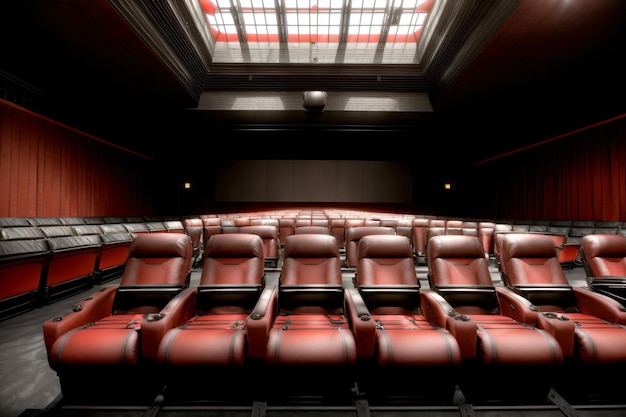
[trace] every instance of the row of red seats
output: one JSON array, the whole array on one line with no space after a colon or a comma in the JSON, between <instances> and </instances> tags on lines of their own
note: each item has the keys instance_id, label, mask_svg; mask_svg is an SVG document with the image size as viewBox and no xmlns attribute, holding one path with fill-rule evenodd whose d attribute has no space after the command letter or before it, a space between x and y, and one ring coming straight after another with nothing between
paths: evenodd
<instances>
[{"instance_id":1,"label":"row of red seats","mask_svg":"<svg viewBox=\"0 0 626 417\"><path fill-rule=\"evenodd\" d=\"M124 265L124 256L132 234L162 231L188 233L193 238L195 266L201 258L201 252L206 240L215 233L244 231L261 235L264 243L264 254L267 267L279 268L278 250L287 237L299 231L324 227L327 231L338 239L340 250L345 250L345 267L354 268L359 237L372 228L383 234L393 228L394 233L409 237L417 262L425 262L426 243L430 237L440 234L457 234L479 236L486 254L494 255L497 265L501 267L499 260L499 242L503 234L526 232L546 234L553 239L562 265L571 266L576 258L580 264L579 248L582 235L603 233L620 234L620 222L576 222L560 221L544 222L516 221L495 223L445 219L379 216L370 218L364 214L334 212L318 216L298 214L269 216L268 212L255 218L252 213L236 216L204 216L180 220L158 217L124 217L0 218L0 282L0 319L21 313L37 305L58 299L74 292L88 289L92 284L118 278ZM349 214L353 217L338 217Z\"/></svg>"},{"instance_id":2,"label":"row of red seats","mask_svg":"<svg viewBox=\"0 0 626 417\"><path fill-rule=\"evenodd\" d=\"M348 398L356 385L372 402L404 401L450 403L458 385L470 403L498 401L535 403L544 401L553 387L574 402L621 395L623 387L614 382L626 365L626 311L617 301L586 288L570 287L558 260L552 240L539 234L510 234L503 242L502 259L507 265L506 287L493 285L481 242L476 236L446 235L433 237L428 243L429 289L420 289L409 239L398 235L366 235L359 240L356 269L351 285L343 277L337 240L328 234L298 234L286 238L278 285L266 285L262 241L258 234L222 233L208 239L199 285L188 287L193 248L188 235L158 234L138 235L131 245L127 267L119 285L110 285L76 305L72 311L44 322L43 331L50 366L58 373L64 397L70 401L151 401L161 393L169 401L263 401L284 403L292 398L311 398L314 394L332 402Z\"/></svg>"},{"instance_id":3,"label":"row of red seats","mask_svg":"<svg viewBox=\"0 0 626 417\"><path fill-rule=\"evenodd\" d=\"M45 304L56 301L78 292L87 290L95 284L106 282L120 277L125 266L129 245L135 235L141 233L168 232L185 233L181 221L160 222L146 223L145 222L89 224L75 219L61 218L2 218L0 222L0 319L8 318Z\"/></svg>"}]
</instances>

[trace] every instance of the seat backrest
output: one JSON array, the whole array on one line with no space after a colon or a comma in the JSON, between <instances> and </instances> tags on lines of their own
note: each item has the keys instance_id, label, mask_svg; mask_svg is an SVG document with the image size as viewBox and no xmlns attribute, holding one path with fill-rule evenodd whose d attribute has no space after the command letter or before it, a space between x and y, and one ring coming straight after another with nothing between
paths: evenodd
<instances>
[{"instance_id":1,"label":"seat backrest","mask_svg":"<svg viewBox=\"0 0 626 417\"><path fill-rule=\"evenodd\" d=\"M184 225L183 225L182 221L178 220L168 220L163 222L163 226L164 225L167 232L174 233L184 233L185 231Z\"/></svg>"},{"instance_id":2,"label":"seat backrest","mask_svg":"<svg viewBox=\"0 0 626 417\"><path fill-rule=\"evenodd\" d=\"M585 271L589 277L605 277L609 276L620 277L626 277L626 236L609 234L591 234L583 237L581 241L582 258Z\"/></svg>"},{"instance_id":3,"label":"seat backrest","mask_svg":"<svg viewBox=\"0 0 626 417\"><path fill-rule=\"evenodd\" d=\"M278 218L279 222L279 236L280 242L283 246L287 237L294 234L294 231L296 226L296 222L295 218L291 217Z\"/></svg>"},{"instance_id":4,"label":"seat backrest","mask_svg":"<svg viewBox=\"0 0 626 417\"><path fill-rule=\"evenodd\" d=\"M131 286L169 286L182 287L188 285L191 271L191 238L184 234L161 232L156 232L151 234L138 234L129 245L128 259L125 270L121 280L120 287Z\"/></svg>"},{"instance_id":5,"label":"seat backrest","mask_svg":"<svg viewBox=\"0 0 626 417\"><path fill-rule=\"evenodd\" d=\"M205 259L199 283L199 287L215 285L228 285L232 286L245 285L262 285L264 274L264 256L262 239L258 234L244 233L228 233L213 236L208 242L205 252Z\"/></svg>"},{"instance_id":6,"label":"seat backrest","mask_svg":"<svg viewBox=\"0 0 626 417\"><path fill-rule=\"evenodd\" d=\"M499 314L498 300L488 267L481 241L478 237L466 235L441 235L432 237L428 242L427 255L430 268L429 279L430 286L442 295L460 314Z\"/></svg>"},{"instance_id":7,"label":"seat backrest","mask_svg":"<svg viewBox=\"0 0 626 417\"><path fill-rule=\"evenodd\" d=\"M358 243L361 238L367 235L395 235L396 233L394 228L382 226L361 226L359 227L351 227L346 229L345 247L346 253L346 257L345 262L348 267L355 267L358 259Z\"/></svg>"},{"instance_id":8,"label":"seat backrest","mask_svg":"<svg viewBox=\"0 0 626 417\"><path fill-rule=\"evenodd\" d=\"M197 309L206 313L243 312L251 311L257 300L264 285L264 253L263 240L258 234L246 233L226 233L212 236L205 250L205 258L198 288ZM276 226L266 226L274 229Z\"/></svg>"},{"instance_id":9,"label":"seat backrest","mask_svg":"<svg viewBox=\"0 0 626 417\"><path fill-rule=\"evenodd\" d=\"M368 235L359 240L359 253L356 268L355 283L370 311L374 314L416 314L420 313L419 286L413 256L413 250L409 240L406 236L396 235Z\"/></svg>"},{"instance_id":10,"label":"seat backrest","mask_svg":"<svg viewBox=\"0 0 626 417\"><path fill-rule=\"evenodd\" d=\"M358 259L356 270L357 282L358 286L387 286L391 287L400 285L417 286L418 282L409 239L405 236L395 235L367 235L360 239Z\"/></svg>"},{"instance_id":11,"label":"seat backrest","mask_svg":"<svg viewBox=\"0 0 626 417\"><path fill-rule=\"evenodd\" d=\"M196 250L199 248L202 241L203 223L202 219L198 218L187 218L182 220L183 227L185 232L191 237L193 249Z\"/></svg>"},{"instance_id":12,"label":"seat backrest","mask_svg":"<svg viewBox=\"0 0 626 417\"><path fill-rule=\"evenodd\" d=\"M114 303L114 312L128 311L141 312L157 312L179 292L190 285L192 254L192 246L190 236L180 233L155 232L138 234L130 244L128 250L128 257Z\"/></svg>"},{"instance_id":13,"label":"seat backrest","mask_svg":"<svg viewBox=\"0 0 626 417\"><path fill-rule=\"evenodd\" d=\"M241 226L238 233L243 234L255 234L262 238L263 245L263 254L265 259L278 258L279 254L279 230L277 226L267 224L265 225L257 225Z\"/></svg>"},{"instance_id":14,"label":"seat backrest","mask_svg":"<svg viewBox=\"0 0 626 417\"><path fill-rule=\"evenodd\" d=\"M426 218L415 218L413 221L413 242L416 253L420 255L425 255L427 239L427 232L429 225L430 220Z\"/></svg>"},{"instance_id":15,"label":"seat backrest","mask_svg":"<svg viewBox=\"0 0 626 417\"><path fill-rule=\"evenodd\" d=\"M296 227L295 230L295 234L321 234L332 235L331 231L329 227L321 226L314 226L310 225L312 226L304 226Z\"/></svg>"},{"instance_id":16,"label":"seat backrest","mask_svg":"<svg viewBox=\"0 0 626 417\"><path fill-rule=\"evenodd\" d=\"M336 238L332 235L312 234L296 234L287 237L283 252L283 262L279 282L280 288L279 299L280 307L291 312L314 312L319 313L339 310L343 308L343 282L339 249Z\"/></svg>"},{"instance_id":17,"label":"seat backrest","mask_svg":"<svg viewBox=\"0 0 626 417\"><path fill-rule=\"evenodd\" d=\"M558 258L553 239L543 234L526 233L522 234L506 234L503 238L501 244L501 261L505 266L507 273L502 275L505 285L526 297L542 311L565 311L572 312L577 310L575 296Z\"/></svg>"},{"instance_id":18,"label":"seat backrest","mask_svg":"<svg viewBox=\"0 0 626 417\"><path fill-rule=\"evenodd\" d=\"M345 247L345 218L330 218L329 221L329 226L331 234L337 239L339 247L341 248Z\"/></svg>"}]
</instances>

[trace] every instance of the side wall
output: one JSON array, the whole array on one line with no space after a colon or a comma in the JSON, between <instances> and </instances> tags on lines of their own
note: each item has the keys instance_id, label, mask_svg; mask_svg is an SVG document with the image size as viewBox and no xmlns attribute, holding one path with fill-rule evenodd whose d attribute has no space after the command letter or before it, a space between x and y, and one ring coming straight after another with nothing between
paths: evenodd
<instances>
[{"instance_id":1,"label":"side wall","mask_svg":"<svg viewBox=\"0 0 626 417\"><path fill-rule=\"evenodd\" d=\"M474 166L467 182L462 186L465 209L472 209L471 200L475 201L475 207L480 218L547 219L594 220L601 221L626 221L626 114L614 118L539 142L536 146L498 157ZM474 214L465 212L466 217Z\"/></svg>"},{"instance_id":2,"label":"side wall","mask_svg":"<svg viewBox=\"0 0 626 417\"><path fill-rule=\"evenodd\" d=\"M52 217L85 216L146 215L152 214L152 198L153 194L152 173L154 162L149 158L115 146L14 105L0 99L0 217L26 217L43 216Z\"/></svg>"}]
</instances>

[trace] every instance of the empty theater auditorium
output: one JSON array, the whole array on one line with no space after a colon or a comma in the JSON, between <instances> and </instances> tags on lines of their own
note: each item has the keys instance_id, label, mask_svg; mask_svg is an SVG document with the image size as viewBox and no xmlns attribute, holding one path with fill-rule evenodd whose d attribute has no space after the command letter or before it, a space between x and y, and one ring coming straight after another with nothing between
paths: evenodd
<instances>
[{"instance_id":1,"label":"empty theater auditorium","mask_svg":"<svg viewBox=\"0 0 626 417\"><path fill-rule=\"evenodd\" d=\"M2 2L0 33L0 417L496 417L626 417L626 48L626 0L22 0Z\"/></svg>"}]
</instances>

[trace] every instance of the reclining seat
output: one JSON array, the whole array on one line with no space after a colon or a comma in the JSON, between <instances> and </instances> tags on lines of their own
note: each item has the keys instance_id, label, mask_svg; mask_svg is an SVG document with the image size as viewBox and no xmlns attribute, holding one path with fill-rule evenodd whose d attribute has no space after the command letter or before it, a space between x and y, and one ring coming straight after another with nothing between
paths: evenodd
<instances>
[{"instance_id":1,"label":"reclining seat","mask_svg":"<svg viewBox=\"0 0 626 417\"><path fill-rule=\"evenodd\" d=\"M584 287L574 287L570 285L559 261L552 239L543 235L528 234L524 235L509 235L502 241L502 257L508 272L505 284L511 290L525 297L531 304L523 310L517 305L516 310L532 319L537 327L548 330L560 342L566 365L562 380L558 381L559 391L565 397L575 402L598 401L623 397L624 384L616 384L610 375L623 375L626 367L626 311L620 302Z\"/></svg>"},{"instance_id":2,"label":"reclining seat","mask_svg":"<svg viewBox=\"0 0 626 417\"><path fill-rule=\"evenodd\" d=\"M371 402L381 401L390 402L395 400L442 403L452 403L461 365L461 352L457 341L449 331L431 324L422 315L420 301L420 287L415 268L412 245L406 236L394 235L368 235L359 240L359 258L356 268L355 283L376 325L374 362L362 372L358 387L364 391Z\"/></svg>"},{"instance_id":3,"label":"reclining seat","mask_svg":"<svg viewBox=\"0 0 626 417\"><path fill-rule=\"evenodd\" d=\"M463 359L463 370L459 385L464 395L470 402L535 403L544 401L550 389L554 373L562 366L563 354L557 341L545 331L518 321L504 314L504 303L492 281L482 245L478 237L461 235L445 235L432 237L428 244L428 258L431 268L429 280L432 291L422 291L422 306L429 321L448 329L454 334L461 348Z\"/></svg>"},{"instance_id":4,"label":"reclining seat","mask_svg":"<svg viewBox=\"0 0 626 417\"><path fill-rule=\"evenodd\" d=\"M587 283L591 290L604 294L619 301L622 305L626 307L626 236L614 234L592 234L582 237L580 250Z\"/></svg>"},{"instance_id":5,"label":"reclining seat","mask_svg":"<svg viewBox=\"0 0 626 417\"><path fill-rule=\"evenodd\" d=\"M186 218L182 220L184 232L190 236L192 241L193 257L193 265L196 266L203 257L203 220L200 218Z\"/></svg>"},{"instance_id":6,"label":"reclining seat","mask_svg":"<svg viewBox=\"0 0 626 417\"><path fill-rule=\"evenodd\" d=\"M154 344L142 337L141 327L147 320L165 320L167 312L164 308L170 303L177 302L177 295L190 284L192 250L191 241L188 235L163 232L148 234L138 234L130 245L128 261L120 283L106 286L72 307L72 312L47 320L43 325L44 340L50 367L59 375L63 397L73 402L94 401L145 401L153 398L160 389L151 373L156 355Z\"/></svg>"},{"instance_id":7,"label":"reclining seat","mask_svg":"<svg viewBox=\"0 0 626 417\"><path fill-rule=\"evenodd\" d=\"M240 226L238 232L239 233L246 233L259 235L262 239L263 247L263 255L266 268L277 268L279 261L279 229L275 226L268 224L264 225L258 225Z\"/></svg>"},{"instance_id":8,"label":"reclining seat","mask_svg":"<svg viewBox=\"0 0 626 417\"><path fill-rule=\"evenodd\" d=\"M142 330L144 338L158 342L157 362L167 388L166 395L168 399L176 398L180 401L191 400L243 399L251 390L244 385L253 380L245 375L247 368L246 323L264 287L264 263L262 238L256 234L230 233L215 235L208 240L199 285L188 292L170 315L171 320L162 320L145 323ZM166 335L159 342L158 337L161 333Z\"/></svg>"},{"instance_id":9,"label":"reclining seat","mask_svg":"<svg viewBox=\"0 0 626 417\"><path fill-rule=\"evenodd\" d=\"M270 301L266 310L253 315L248 324L249 355L257 363L256 368L260 372L261 388L267 388L265 395L268 401L283 400L298 401L302 399L333 402L350 397L354 382L357 359L356 327L362 325L368 328L372 341L375 325L366 312L359 313L344 291L338 244L334 236L318 234L295 234L287 237L284 248L284 255L276 297Z\"/></svg>"},{"instance_id":10,"label":"reclining seat","mask_svg":"<svg viewBox=\"0 0 626 417\"><path fill-rule=\"evenodd\" d=\"M348 268L355 268L358 260L358 245L361 238L367 235L379 234L388 235L396 235L395 229L387 226L358 226L346 229L345 247L346 245L345 254L345 266Z\"/></svg>"}]
</instances>

